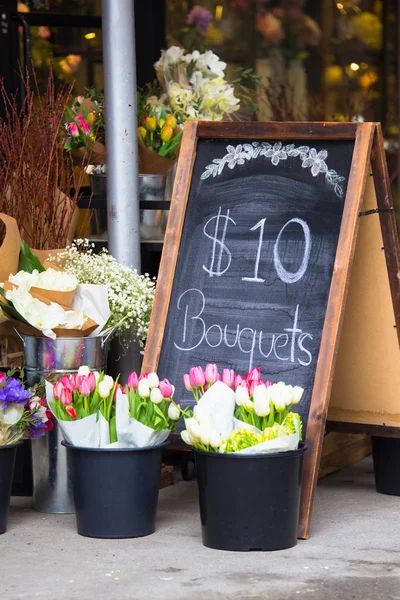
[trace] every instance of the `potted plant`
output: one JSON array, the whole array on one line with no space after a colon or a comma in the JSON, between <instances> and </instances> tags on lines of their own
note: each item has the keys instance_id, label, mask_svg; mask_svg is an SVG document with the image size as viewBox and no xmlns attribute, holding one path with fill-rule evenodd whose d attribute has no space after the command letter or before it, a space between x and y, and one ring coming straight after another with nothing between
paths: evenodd
<instances>
[{"instance_id":1,"label":"potted plant","mask_svg":"<svg viewBox=\"0 0 400 600\"><path fill-rule=\"evenodd\" d=\"M51 414L46 408L44 399L35 392L39 389L26 390L22 382L9 374L0 373L0 534L4 534L7 528L8 512L12 479L17 447L24 439L34 438L44 435L45 431L52 429L53 425Z\"/></svg>"},{"instance_id":2,"label":"potted plant","mask_svg":"<svg viewBox=\"0 0 400 600\"><path fill-rule=\"evenodd\" d=\"M186 428L181 434L184 441L194 448L200 505L203 545L216 549L242 551L255 550L275 550L292 547L296 544L299 511L302 456L306 448L301 442L301 418L290 410L301 398L303 391L301 387L261 381L259 369L255 368L243 378L227 368L219 375L216 365L208 364L204 370L200 367L193 368L184 378L186 388L192 392L197 402L192 417L185 419Z\"/></svg>"},{"instance_id":3,"label":"potted plant","mask_svg":"<svg viewBox=\"0 0 400 600\"><path fill-rule=\"evenodd\" d=\"M163 445L183 414L172 398L174 387L165 379L160 382L156 373L149 373L139 377L134 372L130 374L127 385L122 389L118 381L103 373L92 372L88 367L82 367L79 375L64 376L53 385L46 383L47 400L63 434L70 465L78 533L87 537L120 538L145 536L154 532Z\"/></svg>"}]
</instances>

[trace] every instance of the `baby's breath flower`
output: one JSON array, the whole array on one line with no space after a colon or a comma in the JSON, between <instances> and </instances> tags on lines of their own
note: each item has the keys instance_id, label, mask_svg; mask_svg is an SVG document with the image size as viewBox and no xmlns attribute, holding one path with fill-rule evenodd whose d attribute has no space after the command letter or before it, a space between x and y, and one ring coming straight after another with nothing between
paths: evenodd
<instances>
[{"instance_id":1,"label":"baby's breath flower","mask_svg":"<svg viewBox=\"0 0 400 600\"><path fill-rule=\"evenodd\" d=\"M93 253L93 244L87 239L77 239L64 251L50 259L61 267L68 273L76 277L80 284L107 284L111 315L106 327L117 326L116 330L124 343L131 336L143 347L146 340L154 296L155 282L148 274L140 275L133 269L120 264L104 249L98 254Z\"/></svg>"}]
</instances>

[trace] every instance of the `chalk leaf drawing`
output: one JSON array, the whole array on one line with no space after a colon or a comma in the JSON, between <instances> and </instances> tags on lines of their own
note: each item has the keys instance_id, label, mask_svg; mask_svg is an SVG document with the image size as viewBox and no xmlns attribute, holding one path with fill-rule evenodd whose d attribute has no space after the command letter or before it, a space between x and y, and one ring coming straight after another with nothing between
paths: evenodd
<instances>
[{"instance_id":1,"label":"chalk leaf drawing","mask_svg":"<svg viewBox=\"0 0 400 600\"><path fill-rule=\"evenodd\" d=\"M276 166L282 161L286 160L290 157L297 157L302 161L301 166L306 169L311 169L311 173L313 177L323 174L328 185L333 186L335 194L339 197L343 197L344 190L341 184L346 179L339 175L334 169L329 169L326 161L328 154L328 150L317 150L308 146L301 146L297 147L293 144L283 146L282 142L279 141L273 144L266 142L256 142L240 144L236 146L229 145L226 147L227 153L223 158L217 158L213 160L211 164L207 165L201 176L202 180L220 175L227 164L229 169L234 169L236 165L243 165L247 161L260 157L264 157L270 159L272 164Z\"/></svg>"}]
</instances>

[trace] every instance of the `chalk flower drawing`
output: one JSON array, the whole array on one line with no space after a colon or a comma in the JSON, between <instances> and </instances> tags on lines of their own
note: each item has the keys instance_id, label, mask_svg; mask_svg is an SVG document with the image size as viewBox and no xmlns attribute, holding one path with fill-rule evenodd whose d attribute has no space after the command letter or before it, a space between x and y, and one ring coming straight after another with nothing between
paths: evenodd
<instances>
[{"instance_id":1,"label":"chalk flower drawing","mask_svg":"<svg viewBox=\"0 0 400 600\"><path fill-rule=\"evenodd\" d=\"M318 151L308 146L301 146L297 147L293 144L283 146L282 142L277 142L272 145L267 142L251 142L253 143L238 144L236 147L229 144L226 148L228 152L223 158L219 158L213 159L212 163L206 166L205 170L201 176L202 180L220 175L227 164L231 170L237 165L242 165L247 161L260 157L270 158L273 165L277 166L281 160L286 160L290 157L299 157L302 162L302 167L306 169L311 168L311 173L314 178L323 173L327 184L333 186L335 192L338 197L342 197L344 192L341 183L346 179L334 170L329 168L325 161L329 153L325 150Z\"/></svg>"}]
</instances>

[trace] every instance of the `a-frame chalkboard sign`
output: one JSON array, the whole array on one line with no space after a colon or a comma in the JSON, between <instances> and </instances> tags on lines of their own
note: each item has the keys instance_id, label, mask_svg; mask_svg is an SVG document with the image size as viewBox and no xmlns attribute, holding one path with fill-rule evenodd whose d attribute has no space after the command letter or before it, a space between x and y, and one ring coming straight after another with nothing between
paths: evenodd
<instances>
[{"instance_id":1,"label":"a-frame chalkboard sign","mask_svg":"<svg viewBox=\"0 0 400 600\"><path fill-rule=\"evenodd\" d=\"M304 461L299 529L299 537L308 538L312 506L337 355L340 350L341 333L359 226L361 219L380 219L379 253L383 247L388 269L369 285L382 284L378 293L391 308L389 318L392 337L399 315L399 253L380 126L373 123L285 123L192 122L185 125L143 366L144 371L156 370L176 385L175 399L182 404L191 400L182 383L182 375L192 366L213 362L244 374L252 366L260 366L264 378L300 385L306 390L299 407L305 425L307 450ZM368 196L368 206L364 206L366 188L370 189L371 165L376 194ZM357 312L357 290L352 310ZM381 324L375 321L378 336ZM352 393L359 383L353 381ZM352 379L351 371L343 379ZM346 327L351 329L351 318Z\"/></svg>"}]
</instances>

